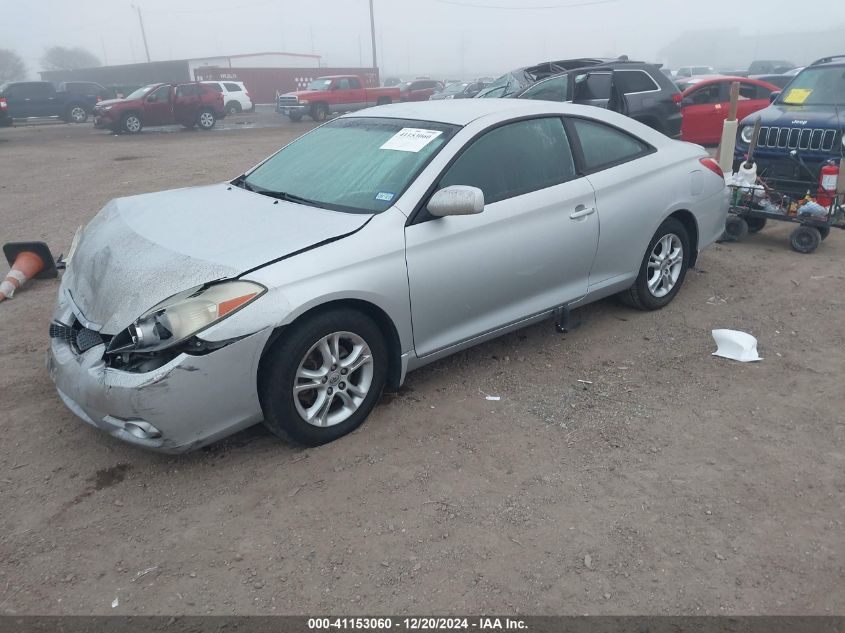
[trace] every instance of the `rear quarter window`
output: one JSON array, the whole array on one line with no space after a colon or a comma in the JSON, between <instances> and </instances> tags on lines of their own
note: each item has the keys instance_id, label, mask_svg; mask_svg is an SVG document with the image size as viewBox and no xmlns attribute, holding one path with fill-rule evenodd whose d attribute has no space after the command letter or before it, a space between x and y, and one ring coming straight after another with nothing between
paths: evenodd
<instances>
[{"instance_id":1,"label":"rear quarter window","mask_svg":"<svg viewBox=\"0 0 845 633\"><path fill-rule=\"evenodd\" d=\"M660 88L655 81L647 72L640 70L621 70L615 72L614 78L619 89L625 94L658 91Z\"/></svg>"},{"instance_id":2,"label":"rear quarter window","mask_svg":"<svg viewBox=\"0 0 845 633\"><path fill-rule=\"evenodd\" d=\"M585 170L589 172L597 171L630 161L646 155L652 152L652 148L641 140L619 129L597 121L585 119L576 118L571 120L578 137L581 147Z\"/></svg>"}]
</instances>

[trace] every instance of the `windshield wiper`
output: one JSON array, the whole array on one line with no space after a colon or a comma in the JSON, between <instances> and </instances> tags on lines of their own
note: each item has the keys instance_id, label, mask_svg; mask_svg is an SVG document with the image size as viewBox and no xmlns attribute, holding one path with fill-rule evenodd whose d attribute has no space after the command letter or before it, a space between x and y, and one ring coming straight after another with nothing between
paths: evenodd
<instances>
[{"instance_id":1,"label":"windshield wiper","mask_svg":"<svg viewBox=\"0 0 845 633\"><path fill-rule=\"evenodd\" d=\"M275 191L251 187L244 180L243 185L251 191L274 198L299 204L321 208L329 208L322 203L287 192L281 191Z\"/></svg>"}]
</instances>

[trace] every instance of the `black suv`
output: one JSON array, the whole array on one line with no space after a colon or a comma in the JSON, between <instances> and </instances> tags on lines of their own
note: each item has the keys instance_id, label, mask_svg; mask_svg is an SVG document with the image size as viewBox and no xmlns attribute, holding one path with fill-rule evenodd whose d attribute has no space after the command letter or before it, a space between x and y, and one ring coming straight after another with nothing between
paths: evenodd
<instances>
[{"instance_id":1,"label":"black suv","mask_svg":"<svg viewBox=\"0 0 845 633\"><path fill-rule=\"evenodd\" d=\"M681 131L680 91L670 78L663 73L658 65L624 59L583 58L544 63L510 72L497 80L477 96L482 98L507 97L565 102L597 106L616 111L631 117L673 138L679 138Z\"/></svg>"},{"instance_id":2,"label":"black suv","mask_svg":"<svg viewBox=\"0 0 845 633\"><path fill-rule=\"evenodd\" d=\"M794 77L781 92L772 94L773 101L770 106L743 119L740 124L735 155L736 163L746 158L755 120L759 115L762 126L754 158L761 176L776 181L775 186L780 190L799 194L817 186L820 167L830 160L840 160L845 153L845 54L823 58L812 63Z\"/></svg>"}]
</instances>

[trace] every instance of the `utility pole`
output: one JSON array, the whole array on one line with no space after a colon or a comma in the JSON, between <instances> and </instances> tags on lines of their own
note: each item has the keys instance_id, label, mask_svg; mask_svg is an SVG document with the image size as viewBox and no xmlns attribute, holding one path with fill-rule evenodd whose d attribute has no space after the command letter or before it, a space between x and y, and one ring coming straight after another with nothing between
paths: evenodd
<instances>
[{"instance_id":1,"label":"utility pole","mask_svg":"<svg viewBox=\"0 0 845 633\"><path fill-rule=\"evenodd\" d=\"M374 21L373 4L373 0L369 0L370 23L371 29L372 62L372 67L376 70L378 67L377 61L376 42Z\"/></svg>"},{"instance_id":2,"label":"utility pole","mask_svg":"<svg viewBox=\"0 0 845 633\"><path fill-rule=\"evenodd\" d=\"M135 8L137 12L141 30L142 36L143 41L145 49L148 64L151 60L143 22L140 6L132 4L132 8Z\"/></svg>"}]
</instances>

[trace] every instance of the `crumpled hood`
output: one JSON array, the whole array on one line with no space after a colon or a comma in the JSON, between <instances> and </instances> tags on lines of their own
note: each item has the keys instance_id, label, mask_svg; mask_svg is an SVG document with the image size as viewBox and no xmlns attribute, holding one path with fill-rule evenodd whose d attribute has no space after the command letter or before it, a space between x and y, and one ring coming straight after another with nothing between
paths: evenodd
<instances>
[{"instance_id":1,"label":"crumpled hood","mask_svg":"<svg viewBox=\"0 0 845 633\"><path fill-rule=\"evenodd\" d=\"M819 128L828 129L836 129L840 127L845 127L845 117L841 113L838 121L835 107L826 106L811 107L774 104L762 110L745 117L741 123L743 125L753 125L755 119L759 114L762 126Z\"/></svg>"},{"instance_id":2,"label":"crumpled hood","mask_svg":"<svg viewBox=\"0 0 845 633\"><path fill-rule=\"evenodd\" d=\"M95 104L95 108L98 107L112 106L118 104L127 103L131 100L115 98L115 99L101 100Z\"/></svg>"},{"instance_id":3,"label":"crumpled hood","mask_svg":"<svg viewBox=\"0 0 845 633\"><path fill-rule=\"evenodd\" d=\"M337 212L278 200L225 184L175 190L116 199L108 203L83 230L62 284L86 319L100 326L104 334L117 334L157 303L177 293L213 280L236 277L244 272L290 254L351 233L362 227L373 215Z\"/></svg>"}]
</instances>

